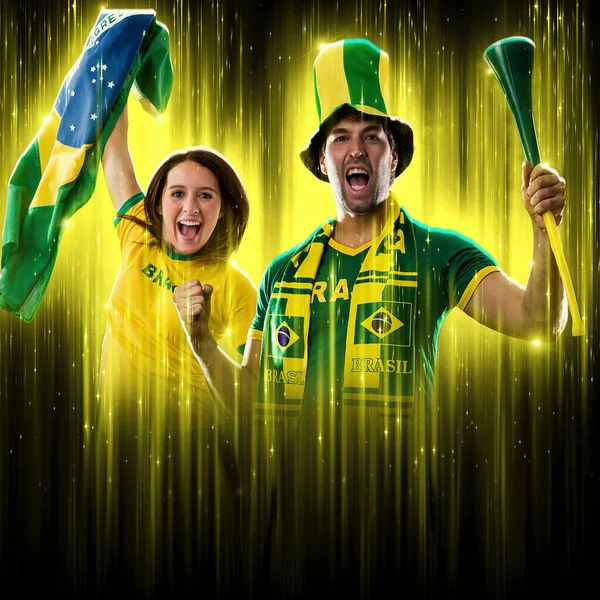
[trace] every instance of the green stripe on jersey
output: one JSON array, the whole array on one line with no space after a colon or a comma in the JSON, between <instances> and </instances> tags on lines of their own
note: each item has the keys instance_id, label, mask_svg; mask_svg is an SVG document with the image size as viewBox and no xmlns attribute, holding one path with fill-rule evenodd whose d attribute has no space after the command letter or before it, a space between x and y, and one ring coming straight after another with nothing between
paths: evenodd
<instances>
[{"instance_id":1,"label":"green stripe on jersey","mask_svg":"<svg viewBox=\"0 0 600 600\"><path fill-rule=\"evenodd\" d=\"M141 201L144 200L145 196L143 192L138 192L124 203L119 210L118 214L126 215L131 209L134 206ZM115 227L116 228L122 219L121 217L115 217L113 222Z\"/></svg>"}]
</instances>

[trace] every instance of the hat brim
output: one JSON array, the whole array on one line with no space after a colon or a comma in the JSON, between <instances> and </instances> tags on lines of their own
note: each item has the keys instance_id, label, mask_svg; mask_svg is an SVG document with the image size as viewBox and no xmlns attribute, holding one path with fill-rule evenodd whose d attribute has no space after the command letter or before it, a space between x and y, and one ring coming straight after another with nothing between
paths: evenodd
<instances>
[{"instance_id":1,"label":"hat brim","mask_svg":"<svg viewBox=\"0 0 600 600\"><path fill-rule=\"evenodd\" d=\"M408 167L412 159L414 151L414 137L412 127L408 122L397 117L385 117L388 122L388 132L392 134L396 144L396 149L398 153L398 163L394 174L396 178ZM350 105L344 105L332 113L313 134L308 145L300 151L301 160L311 173L321 180L327 182L329 181L328 177L321 171L320 164L320 153L324 142L323 135L324 127L330 119L332 119L340 109Z\"/></svg>"}]
</instances>

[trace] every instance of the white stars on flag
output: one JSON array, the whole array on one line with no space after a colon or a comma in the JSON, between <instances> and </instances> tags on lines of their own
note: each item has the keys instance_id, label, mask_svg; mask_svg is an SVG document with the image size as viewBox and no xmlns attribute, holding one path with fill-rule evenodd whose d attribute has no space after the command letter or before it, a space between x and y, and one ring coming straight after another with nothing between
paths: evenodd
<instances>
[{"instance_id":1,"label":"white stars on flag","mask_svg":"<svg viewBox=\"0 0 600 600\"><path fill-rule=\"evenodd\" d=\"M92 33L87 39L83 53L80 58L70 70L61 87L60 92L55 104L62 123L57 135L66 145L92 144L97 140L118 94L125 82L135 60L140 51L139 44L143 41L138 39L137 49L132 45L125 44L117 51L108 53L105 48L114 48L113 43L119 47L120 29L127 30L122 36L123 40L139 36L146 27L152 27L152 18L144 16L136 19L126 19L121 27L103 31L100 40Z\"/></svg>"}]
</instances>

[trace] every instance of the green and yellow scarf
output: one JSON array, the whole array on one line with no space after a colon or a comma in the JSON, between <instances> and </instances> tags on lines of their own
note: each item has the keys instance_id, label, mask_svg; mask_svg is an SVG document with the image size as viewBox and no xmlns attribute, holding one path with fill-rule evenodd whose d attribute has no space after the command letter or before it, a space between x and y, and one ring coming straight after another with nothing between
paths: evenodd
<instances>
[{"instance_id":1,"label":"green and yellow scarf","mask_svg":"<svg viewBox=\"0 0 600 600\"><path fill-rule=\"evenodd\" d=\"M396 420L411 412L415 390L415 329L417 310L417 256L415 235L411 219L399 205L394 196L390 194L393 209L381 233L370 246L352 290L345 351L343 387L341 391L341 402L346 412L365 412ZM281 422L300 413L306 382L309 347L308 334L311 323L311 299L316 276L325 249L333 232L335 223L332 219L321 225L306 241L299 245L296 253L279 273L273 288L262 333L261 381L256 409L260 418L270 422Z\"/></svg>"}]
</instances>

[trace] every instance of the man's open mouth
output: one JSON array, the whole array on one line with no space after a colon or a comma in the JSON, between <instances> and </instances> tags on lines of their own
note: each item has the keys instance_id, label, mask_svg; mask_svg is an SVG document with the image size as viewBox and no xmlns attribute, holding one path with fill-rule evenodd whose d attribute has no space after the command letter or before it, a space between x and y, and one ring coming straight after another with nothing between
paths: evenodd
<instances>
[{"instance_id":1,"label":"man's open mouth","mask_svg":"<svg viewBox=\"0 0 600 600\"><path fill-rule=\"evenodd\" d=\"M367 185L369 181L369 174L364 168L354 167L349 169L346 175L346 179L352 189L356 191L360 191L364 189Z\"/></svg>"},{"instance_id":2,"label":"man's open mouth","mask_svg":"<svg viewBox=\"0 0 600 600\"><path fill-rule=\"evenodd\" d=\"M194 239L199 233L202 225L199 221L191 220L184 220L177 223L177 226L180 234L184 239L189 240Z\"/></svg>"}]
</instances>

